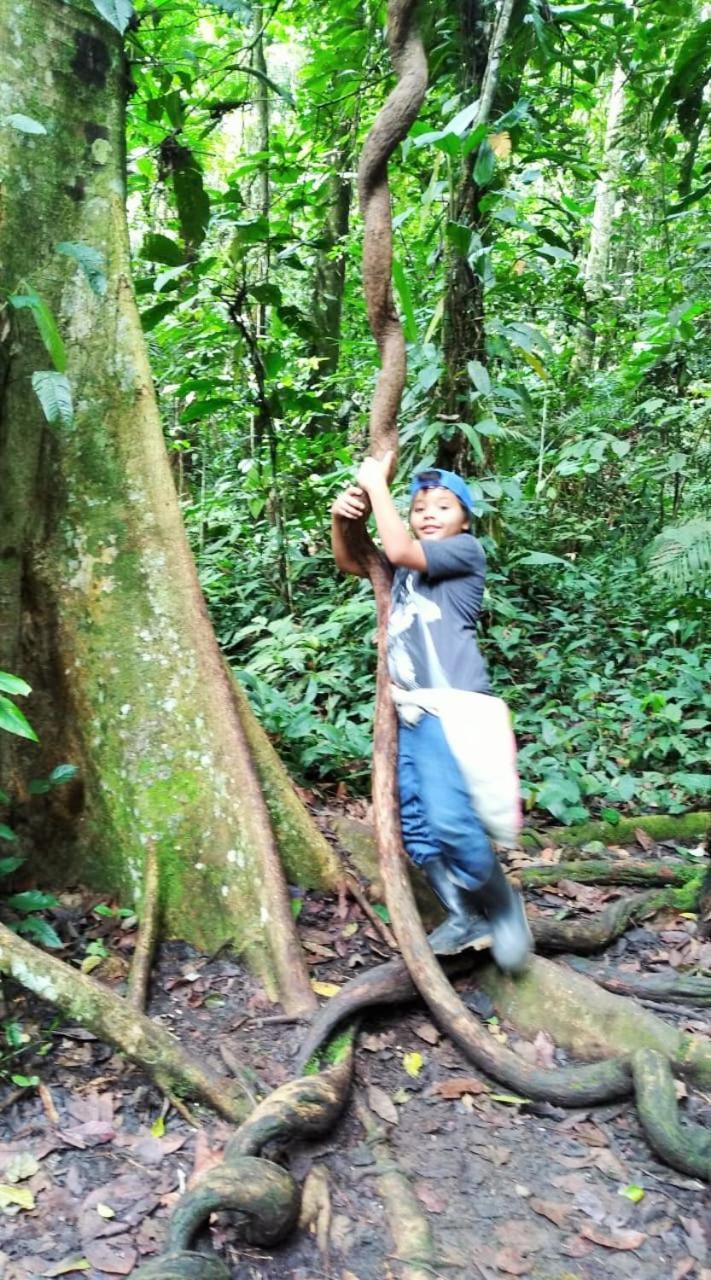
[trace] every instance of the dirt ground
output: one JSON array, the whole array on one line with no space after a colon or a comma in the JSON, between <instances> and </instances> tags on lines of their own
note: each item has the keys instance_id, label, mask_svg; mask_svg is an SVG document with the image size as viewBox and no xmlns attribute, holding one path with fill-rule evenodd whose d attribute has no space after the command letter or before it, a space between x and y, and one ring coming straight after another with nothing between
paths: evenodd
<instances>
[{"instance_id":1,"label":"dirt ground","mask_svg":"<svg viewBox=\"0 0 711 1280\"><path fill-rule=\"evenodd\" d=\"M290 1167L305 1186L310 1221L271 1254L242 1245L228 1217L213 1224L213 1239L238 1280L400 1280L404 1264L395 1254L385 1190L388 1170L404 1174L433 1234L435 1253L422 1275L483 1280L519 1275L534 1280L602 1280L609 1276L649 1280L710 1280L708 1197L702 1183L674 1172L651 1156L630 1103L576 1111L518 1101L474 1070L432 1024L422 1005L373 1012L360 1029L354 1097L376 1119L384 1145L367 1136L354 1104L323 1142L290 1148ZM126 1275L160 1251L170 1210L189 1178L221 1152L230 1127L201 1108L192 1108L197 1130L172 1109L144 1076L81 1028L67 1027L16 991L7 993L10 1013L32 1037L38 1052L22 1058L21 1070L40 1076L41 1088L0 1083L0 1275L6 1280L79 1274L94 1280ZM296 1023L268 1021L279 1014L229 954L206 958L177 943L162 946L153 977L150 1013L223 1072L232 1071L257 1098L291 1077L290 1063L305 1029ZM338 984L391 954L357 905L308 895L298 923L316 982ZM67 957L80 962L92 940L108 952L94 974L113 985L123 980L135 937L127 923L95 915L96 897L69 896L53 922L67 940ZM677 968L699 972L699 951L692 920L667 916L625 935L602 959L633 969ZM544 1033L528 1044L495 1017L486 997L461 981L461 994L494 1034L542 1065L566 1062L566 1056ZM709 1032L703 1010L667 1006L656 1011L702 1034ZM698 1124L711 1120L711 1099L689 1092L680 1105ZM544 909L561 909L553 889L537 895Z\"/></svg>"}]
</instances>

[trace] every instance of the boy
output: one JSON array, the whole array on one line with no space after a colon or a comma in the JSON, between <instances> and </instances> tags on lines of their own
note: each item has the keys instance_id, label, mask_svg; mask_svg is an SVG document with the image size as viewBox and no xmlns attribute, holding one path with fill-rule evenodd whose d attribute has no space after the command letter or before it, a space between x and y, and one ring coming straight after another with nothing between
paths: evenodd
<instances>
[{"instance_id":1,"label":"boy","mask_svg":"<svg viewBox=\"0 0 711 1280\"><path fill-rule=\"evenodd\" d=\"M453 689L489 694L487 671L476 644L475 627L482 600L485 572L484 551L471 533L472 497L461 476L435 467L415 474L411 483L410 535L391 498L388 482L392 453L382 459L366 458L359 470L356 483L333 502L332 542L336 564L343 572L363 573L349 555L342 523L366 518L372 509L385 555L394 568L391 615L388 630L388 664L400 720L398 743L398 788L403 842L414 862L421 867L446 910L446 919L428 938L436 954L454 954L466 948L490 945L498 966L513 973L525 968L533 945L521 899L508 884L474 806L462 770L449 745L436 710L438 690Z\"/></svg>"}]
</instances>

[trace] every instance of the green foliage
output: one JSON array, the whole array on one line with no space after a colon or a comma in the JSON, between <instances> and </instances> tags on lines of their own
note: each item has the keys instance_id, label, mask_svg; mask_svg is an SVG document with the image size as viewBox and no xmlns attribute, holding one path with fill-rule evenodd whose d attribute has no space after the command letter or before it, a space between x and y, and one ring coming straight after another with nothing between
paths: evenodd
<instances>
[{"instance_id":1,"label":"green foliage","mask_svg":"<svg viewBox=\"0 0 711 1280\"><path fill-rule=\"evenodd\" d=\"M133 6L130 0L92 0L95 9L113 28L121 34L125 32L134 14Z\"/></svg>"},{"instance_id":2,"label":"green foliage","mask_svg":"<svg viewBox=\"0 0 711 1280\"><path fill-rule=\"evenodd\" d=\"M693 0L650 0L644 11L616 0L600 4L515 6L489 123L476 123L479 102L453 12L422 11L432 82L423 111L390 166L395 227L394 286L408 344L409 376L400 419L401 475L452 447L469 475L490 565L481 638L495 683L515 711L525 803L564 821L640 807L678 811L702 799L708 648L702 625L708 559L709 237L701 197L711 181L703 50L706 21ZM377 361L366 323L359 277L360 234L341 217L359 146L389 85L378 16L354 0L313 8L299 3L266 14L265 73L255 64L251 6L219 0L199 20L181 0L170 9L141 8L138 33L129 37L136 90L130 101L129 174L138 295L161 399L167 440L199 573L218 637L290 768L301 779L367 785L374 656L369 588L336 575L328 551L328 506L366 446L366 414ZM606 100L616 66L625 71L625 109L616 140L620 162L606 282L594 309L585 295L584 269L605 147ZM481 295L481 314L459 369L450 368L448 295L455 261ZM255 84L269 91L268 153L256 123ZM467 201L456 203L469 165L475 186ZM457 381L456 413L444 404L451 381Z\"/></svg>"},{"instance_id":3,"label":"green foliage","mask_svg":"<svg viewBox=\"0 0 711 1280\"><path fill-rule=\"evenodd\" d=\"M39 740L24 714L5 694L10 693L16 695L25 696L31 692L30 686L20 678L5 672L0 672L0 689L6 692L0 694L0 728L12 734L35 741Z\"/></svg>"},{"instance_id":4,"label":"green foliage","mask_svg":"<svg viewBox=\"0 0 711 1280\"><path fill-rule=\"evenodd\" d=\"M47 304L39 295L32 291L21 294L11 294L8 301L16 310L29 309L32 315L43 342L52 359L55 369L62 374L66 371L66 355L63 343L53 315Z\"/></svg>"},{"instance_id":5,"label":"green foliage","mask_svg":"<svg viewBox=\"0 0 711 1280\"><path fill-rule=\"evenodd\" d=\"M70 385L65 373L67 364L65 348L53 314L46 302L34 291L26 289L24 293L11 293L7 301L16 310L29 310L35 322L37 329L54 365L54 370L33 372L31 379L32 386L39 400L46 419L49 423L71 426L73 422L73 405ZM75 251L86 247L66 244L57 248ZM87 270L85 257L84 265Z\"/></svg>"},{"instance_id":6,"label":"green foliage","mask_svg":"<svg viewBox=\"0 0 711 1280\"><path fill-rule=\"evenodd\" d=\"M667 526L655 538L651 545L649 553L649 565L651 573L676 591L681 591L695 583L707 578L711 569L711 520L705 517L698 517L680 525Z\"/></svg>"},{"instance_id":7,"label":"green foliage","mask_svg":"<svg viewBox=\"0 0 711 1280\"><path fill-rule=\"evenodd\" d=\"M10 910L11 916L7 926L16 932L30 936L37 942L50 948L62 947L61 941L50 923L35 913L58 905L57 898L33 889L5 897L1 902L2 907ZM25 696L31 692L31 687L21 678L7 672L0 672L0 698L0 728L14 735L37 741L37 736L24 715L6 695ZM30 784L30 793L42 793L67 782L77 774L77 767L67 764L55 766L47 779L37 780ZM0 879L11 875L23 865L25 858L20 854L0 858ZM0 841L17 842L16 832L7 824L0 821ZM0 805L9 805L10 797L0 790Z\"/></svg>"},{"instance_id":8,"label":"green foliage","mask_svg":"<svg viewBox=\"0 0 711 1280\"><path fill-rule=\"evenodd\" d=\"M31 377L32 386L39 400L46 419L52 425L57 424L66 427L72 427L74 419L74 411L70 383L65 375L52 371L35 371Z\"/></svg>"},{"instance_id":9,"label":"green foliage","mask_svg":"<svg viewBox=\"0 0 711 1280\"><path fill-rule=\"evenodd\" d=\"M56 931L48 921L37 913L59 905L57 898L53 895L34 890L28 890L4 897L1 901L3 916L8 909L11 915L4 922L12 931L29 937L33 941L50 949L58 949L63 945ZM0 878L10 875L24 863L24 857L0 859Z\"/></svg>"},{"instance_id":10,"label":"green foliage","mask_svg":"<svg viewBox=\"0 0 711 1280\"><path fill-rule=\"evenodd\" d=\"M671 616L665 594L643 591L648 615L640 618L638 600L639 566L631 559L615 563L599 555L561 581L552 567L547 592L537 600L537 614L519 609L516 587L509 576L492 586L492 613L502 619L487 628L487 649L495 685L513 708L523 792L527 807L541 807L563 822L577 822L608 807L679 812L709 793L704 773L711 705L707 684L711 650L705 642L701 610L696 617Z\"/></svg>"}]
</instances>

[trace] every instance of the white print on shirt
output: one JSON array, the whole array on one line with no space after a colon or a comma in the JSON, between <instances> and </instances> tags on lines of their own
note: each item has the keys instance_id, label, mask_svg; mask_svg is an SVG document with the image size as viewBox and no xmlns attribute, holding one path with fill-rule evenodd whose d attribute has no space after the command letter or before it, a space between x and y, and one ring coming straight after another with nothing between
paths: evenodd
<instances>
[{"instance_id":1,"label":"white print on shirt","mask_svg":"<svg viewBox=\"0 0 711 1280\"><path fill-rule=\"evenodd\" d=\"M419 619L429 670L431 687L447 687L448 683L438 658L429 628L429 623L441 620L442 616L441 610L435 602L414 590L414 573L410 572L407 576L402 590L392 610L388 630L388 663L391 675L397 684L404 688L414 688L416 684L415 670L404 637L415 621Z\"/></svg>"}]
</instances>

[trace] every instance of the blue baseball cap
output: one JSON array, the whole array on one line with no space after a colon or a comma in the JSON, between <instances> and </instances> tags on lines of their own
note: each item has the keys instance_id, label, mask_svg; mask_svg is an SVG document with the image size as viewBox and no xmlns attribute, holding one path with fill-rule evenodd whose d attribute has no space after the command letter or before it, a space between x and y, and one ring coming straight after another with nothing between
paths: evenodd
<instances>
[{"instance_id":1,"label":"blue baseball cap","mask_svg":"<svg viewBox=\"0 0 711 1280\"><path fill-rule=\"evenodd\" d=\"M444 488L453 493L467 512L472 513L474 509L474 499L462 477L456 473L437 468L428 468L413 475L410 485L410 493L413 498L420 490L432 488Z\"/></svg>"}]
</instances>

